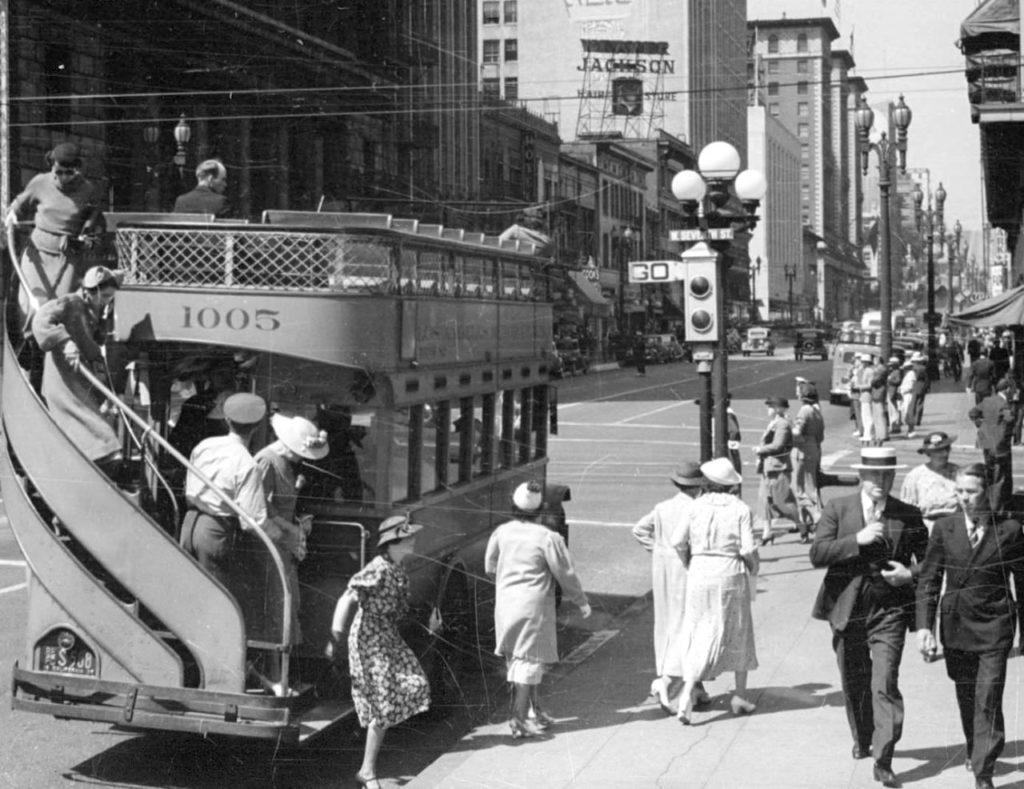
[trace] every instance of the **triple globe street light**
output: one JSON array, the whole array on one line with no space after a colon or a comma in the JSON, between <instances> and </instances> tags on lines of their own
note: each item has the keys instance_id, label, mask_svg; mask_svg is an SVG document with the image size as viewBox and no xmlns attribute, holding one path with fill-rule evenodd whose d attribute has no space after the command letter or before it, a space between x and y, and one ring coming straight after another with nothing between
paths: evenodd
<instances>
[{"instance_id":1,"label":"triple globe street light","mask_svg":"<svg viewBox=\"0 0 1024 789\"><path fill-rule=\"evenodd\" d=\"M912 113L901 94L898 103L889 107L889 120L896 132L895 143L889 140L886 132L882 132L877 142L870 142L869 134L874 122L874 114L862 95L860 105L855 112L855 125L857 130L863 174L867 175L870 150L874 150L878 158L880 201L879 236L880 338L881 356L885 360L892 356L892 324L890 194L894 184L892 173L894 152L898 155L900 173L906 173L907 130L912 119Z\"/></svg>"},{"instance_id":2,"label":"triple globe street light","mask_svg":"<svg viewBox=\"0 0 1024 789\"><path fill-rule=\"evenodd\" d=\"M728 349L724 323L726 312L725 292L729 258L719 254L731 248L733 233L753 229L758 222L757 209L767 190L767 183L762 172L750 169L740 171L741 157L735 147L725 141L715 141L705 146L698 155L697 170L682 170L674 176L671 187L674 195L680 202L686 229L701 229L703 238L683 254L684 259L714 260L716 264L716 283L687 282L686 287L693 291L694 287L711 289L715 303L713 314L701 309L686 316L688 341L700 340L701 335L715 342L714 361L714 457L728 457L727 396L728 390L727 369ZM710 416L707 398L703 396L701 414L703 438L710 429ZM735 196L742 207L729 206ZM705 444L702 440L702 460L711 459L703 457Z\"/></svg>"}]
</instances>

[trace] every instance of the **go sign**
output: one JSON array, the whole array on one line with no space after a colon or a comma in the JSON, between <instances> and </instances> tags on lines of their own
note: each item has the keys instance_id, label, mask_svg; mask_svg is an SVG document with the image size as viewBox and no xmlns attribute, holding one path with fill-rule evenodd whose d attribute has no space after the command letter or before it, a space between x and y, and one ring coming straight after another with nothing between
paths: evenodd
<instances>
[{"instance_id":1,"label":"go sign","mask_svg":"<svg viewBox=\"0 0 1024 789\"><path fill-rule=\"evenodd\" d=\"M686 263L681 260L655 260L653 261L631 261L628 265L628 281L634 284L655 283L675 281L681 281L686 279Z\"/></svg>"}]
</instances>

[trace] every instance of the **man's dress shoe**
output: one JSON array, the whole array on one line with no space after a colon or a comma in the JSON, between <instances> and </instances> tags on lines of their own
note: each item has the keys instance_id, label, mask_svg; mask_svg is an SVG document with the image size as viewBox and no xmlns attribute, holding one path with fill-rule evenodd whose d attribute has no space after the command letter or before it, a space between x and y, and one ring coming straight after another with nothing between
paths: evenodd
<instances>
[{"instance_id":1,"label":"man's dress shoe","mask_svg":"<svg viewBox=\"0 0 1024 789\"><path fill-rule=\"evenodd\" d=\"M994 785L991 779L987 778L977 778L975 783L976 789L994 789Z\"/></svg>"},{"instance_id":2,"label":"man's dress shoe","mask_svg":"<svg viewBox=\"0 0 1024 789\"><path fill-rule=\"evenodd\" d=\"M965 760L964 766L967 771L973 773L973 766L971 756L967 756Z\"/></svg>"},{"instance_id":3,"label":"man's dress shoe","mask_svg":"<svg viewBox=\"0 0 1024 789\"><path fill-rule=\"evenodd\" d=\"M871 750L869 746L867 747L857 744L852 746L852 757L855 759L861 759L868 758L871 754Z\"/></svg>"},{"instance_id":4,"label":"man's dress shoe","mask_svg":"<svg viewBox=\"0 0 1024 789\"><path fill-rule=\"evenodd\" d=\"M873 778L886 787L900 787L901 784L892 770L888 768L875 764L873 771Z\"/></svg>"}]
</instances>

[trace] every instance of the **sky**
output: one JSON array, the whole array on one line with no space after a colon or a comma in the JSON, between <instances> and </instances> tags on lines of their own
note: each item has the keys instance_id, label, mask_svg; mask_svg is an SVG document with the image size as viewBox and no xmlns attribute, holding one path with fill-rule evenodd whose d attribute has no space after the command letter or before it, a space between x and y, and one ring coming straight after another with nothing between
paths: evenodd
<instances>
[{"instance_id":1,"label":"sky","mask_svg":"<svg viewBox=\"0 0 1024 789\"><path fill-rule=\"evenodd\" d=\"M958 218L965 230L980 230L983 217L979 127L971 123L964 70L964 59L956 45L961 23L979 4L974 0L840 0L838 11L841 40L835 44L846 45L853 33L852 52L858 73L868 84L868 100L873 104L897 100L901 92L914 115L908 133L907 168L929 168L932 184L942 183L946 191L945 224L950 229Z\"/></svg>"}]
</instances>

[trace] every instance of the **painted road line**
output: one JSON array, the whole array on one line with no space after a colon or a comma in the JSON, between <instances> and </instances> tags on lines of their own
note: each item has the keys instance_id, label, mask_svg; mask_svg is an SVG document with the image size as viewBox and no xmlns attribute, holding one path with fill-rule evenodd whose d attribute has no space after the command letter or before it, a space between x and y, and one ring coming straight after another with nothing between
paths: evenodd
<instances>
[{"instance_id":1,"label":"painted road line","mask_svg":"<svg viewBox=\"0 0 1024 789\"><path fill-rule=\"evenodd\" d=\"M22 583L0 589L0 595L12 592L18 591L27 587L27 582Z\"/></svg>"},{"instance_id":2,"label":"painted road line","mask_svg":"<svg viewBox=\"0 0 1024 789\"><path fill-rule=\"evenodd\" d=\"M609 423L585 422L571 422L559 419L559 426L586 428L590 427L599 428L609 428L652 429L662 431L669 429L697 429L697 425L686 425L685 423L669 424L628 424L624 421Z\"/></svg>"},{"instance_id":3,"label":"painted road line","mask_svg":"<svg viewBox=\"0 0 1024 789\"><path fill-rule=\"evenodd\" d=\"M844 449L822 456L821 461L821 468L830 467L841 460L844 457L851 454L852 450L848 449Z\"/></svg>"},{"instance_id":4,"label":"painted road line","mask_svg":"<svg viewBox=\"0 0 1024 789\"><path fill-rule=\"evenodd\" d=\"M19 567L23 568L27 566L26 562L22 560L4 560L0 559L0 567Z\"/></svg>"}]
</instances>

